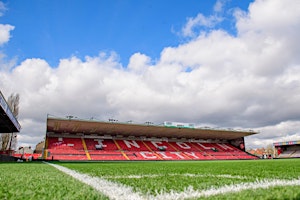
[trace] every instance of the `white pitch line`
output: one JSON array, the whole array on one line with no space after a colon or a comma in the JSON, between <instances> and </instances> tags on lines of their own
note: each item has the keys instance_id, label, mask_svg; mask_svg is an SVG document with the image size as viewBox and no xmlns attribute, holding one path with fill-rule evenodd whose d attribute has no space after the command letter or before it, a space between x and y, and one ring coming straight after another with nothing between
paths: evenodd
<instances>
[{"instance_id":1,"label":"white pitch line","mask_svg":"<svg viewBox=\"0 0 300 200\"><path fill-rule=\"evenodd\" d=\"M97 177L93 177L89 175L80 173L62 166L54 164L49 163L48 164L67 174L84 183L94 188L95 189L108 197L112 200L141 200L148 199L148 198L143 196L143 195L136 192L134 192L132 188L127 186L102 179Z\"/></svg>"},{"instance_id":2,"label":"white pitch line","mask_svg":"<svg viewBox=\"0 0 300 200\"><path fill-rule=\"evenodd\" d=\"M244 176L225 174L219 174L215 175L211 174L193 174L187 173L183 174L174 173L170 174L150 174L136 175L118 176L102 176L102 178L109 179L122 179L126 178L131 179L151 178L163 177L170 176L175 176L180 177L178 176L185 177L203 177L220 178L237 179L246 179L248 178Z\"/></svg>"},{"instance_id":3,"label":"white pitch line","mask_svg":"<svg viewBox=\"0 0 300 200\"><path fill-rule=\"evenodd\" d=\"M172 191L169 193L162 193L155 196L148 197L150 198L148 199L157 200L177 200L194 198L205 197L222 194L239 192L243 190L258 189L263 189L271 187L282 186L293 186L300 185L300 177L299 179L289 180L282 180L278 179L270 180L260 180L260 181L244 183L232 185L226 185L222 187L218 188L211 188L207 190L195 190L191 187L187 188L185 191L181 192Z\"/></svg>"},{"instance_id":4,"label":"white pitch line","mask_svg":"<svg viewBox=\"0 0 300 200\"><path fill-rule=\"evenodd\" d=\"M195 190L191 187L186 188L183 192L173 191L169 193L159 193L155 196L151 195L144 195L138 192L134 192L132 187L127 186L109 181L98 177L93 177L89 175L80 173L62 166L54 164L46 163L67 174L84 183L92 187L108 197L113 200L174 200L189 199L194 198L205 197L222 194L239 192L244 190L257 189L263 189L271 187L282 186L300 186L300 178L291 180L271 179L258 180L254 182L250 182L237 184L227 185L218 188L214 187L206 190Z\"/></svg>"}]
</instances>

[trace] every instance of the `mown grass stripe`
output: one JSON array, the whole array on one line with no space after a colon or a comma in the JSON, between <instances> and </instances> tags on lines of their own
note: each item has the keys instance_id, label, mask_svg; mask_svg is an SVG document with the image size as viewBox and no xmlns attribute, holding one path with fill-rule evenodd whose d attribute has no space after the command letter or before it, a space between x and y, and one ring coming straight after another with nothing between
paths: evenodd
<instances>
[{"instance_id":1,"label":"mown grass stripe","mask_svg":"<svg viewBox=\"0 0 300 200\"><path fill-rule=\"evenodd\" d=\"M144 197L140 194L136 192L135 193L131 187L128 187L121 184L116 183L97 177L93 177L86 174L79 173L75 171L62 166L50 163L46 163L67 174L80 181L94 188L95 189L108 197L113 200L138 200L147 199L147 197Z\"/></svg>"}]
</instances>

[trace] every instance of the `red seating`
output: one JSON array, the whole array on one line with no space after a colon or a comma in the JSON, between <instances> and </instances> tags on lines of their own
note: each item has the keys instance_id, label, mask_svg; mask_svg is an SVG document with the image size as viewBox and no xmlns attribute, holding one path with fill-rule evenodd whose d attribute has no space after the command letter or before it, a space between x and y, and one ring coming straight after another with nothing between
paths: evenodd
<instances>
[{"instance_id":1,"label":"red seating","mask_svg":"<svg viewBox=\"0 0 300 200\"><path fill-rule=\"evenodd\" d=\"M29 154L31 153L26 153L22 154L20 153L16 154L15 152L14 157L18 158L27 159L36 159L41 158L42 154L35 153Z\"/></svg>"},{"instance_id":2,"label":"red seating","mask_svg":"<svg viewBox=\"0 0 300 200\"><path fill-rule=\"evenodd\" d=\"M88 138L83 139L81 138L67 138L50 137L46 139L48 143L47 153L48 151L47 159L62 160L206 160L225 159L223 160L232 159L255 159L255 157L247 154L247 153L228 143L216 143L184 142L180 141L176 142L158 141L124 140L119 139L117 140L110 139Z\"/></svg>"},{"instance_id":3,"label":"red seating","mask_svg":"<svg viewBox=\"0 0 300 200\"><path fill-rule=\"evenodd\" d=\"M190 152L195 152L199 151L199 148L195 147L192 143L188 142L169 142L176 150Z\"/></svg>"},{"instance_id":4,"label":"red seating","mask_svg":"<svg viewBox=\"0 0 300 200\"><path fill-rule=\"evenodd\" d=\"M216 148L218 148L212 143L200 143L198 142L194 144L198 147L196 148L198 148L202 151L209 152L213 152L213 149Z\"/></svg>"},{"instance_id":5,"label":"red seating","mask_svg":"<svg viewBox=\"0 0 300 200\"><path fill-rule=\"evenodd\" d=\"M87 156L83 146L82 139L80 138L61 138L51 137L49 138L48 139L48 152L47 159L64 160L87 160Z\"/></svg>"},{"instance_id":6,"label":"red seating","mask_svg":"<svg viewBox=\"0 0 300 200\"><path fill-rule=\"evenodd\" d=\"M85 155L81 155L71 154L69 155L52 155L51 158L53 160L71 160L69 161L76 160L87 160L87 157Z\"/></svg>"},{"instance_id":7,"label":"red seating","mask_svg":"<svg viewBox=\"0 0 300 200\"><path fill-rule=\"evenodd\" d=\"M24 155L23 154L19 153L18 154L16 153L15 152L14 157L19 158L20 158Z\"/></svg>"},{"instance_id":8,"label":"red seating","mask_svg":"<svg viewBox=\"0 0 300 200\"><path fill-rule=\"evenodd\" d=\"M63 149L63 148L59 149L49 149L48 152L50 152L52 154L85 154L85 151L83 150L70 149L66 148Z\"/></svg>"},{"instance_id":9,"label":"red seating","mask_svg":"<svg viewBox=\"0 0 300 200\"><path fill-rule=\"evenodd\" d=\"M129 151L149 151L149 150L142 141L132 140L116 140L116 141L119 145L122 150Z\"/></svg>"},{"instance_id":10,"label":"red seating","mask_svg":"<svg viewBox=\"0 0 300 200\"><path fill-rule=\"evenodd\" d=\"M34 159L38 159L41 158L42 154L35 153L33 154L32 155Z\"/></svg>"},{"instance_id":11,"label":"red seating","mask_svg":"<svg viewBox=\"0 0 300 200\"><path fill-rule=\"evenodd\" d=\"M176 149L170 145L171 144L165 141L144 141L145 144L153 151L176 151Z\"/></svg>"},{"instance_id":12,"label":"red seating","mask_svg":"<svg viewBox=\"0 0 300 200\"><path fill-rule=\"evenodd\" d=\"M53 149L74 149L81 150L85 149L83 147L81 138L48 138L48 148Z\"/></svg>"},{"instance_id":13,"label":"red seating","mask_svg":"<svg viewBox=\"0 0 300 200\"><path fill-rule=\"evenodd\" d=\"M127 160L125 156L119 151L90 151L90 154L91 160Z\"/></svg>"},{"instance_id":14,"label":"red seating","mask_svg":"<svg viewBox=\"0 0 300 200\"><path fill-rule=\"evenodd\" d=\"M98 146L100 149L100 147L104 150L118 150L118 148L114 142L113 140L96 139L85 139L86 145L88 150L96 150Z\"/></svg>"}]
</instances>

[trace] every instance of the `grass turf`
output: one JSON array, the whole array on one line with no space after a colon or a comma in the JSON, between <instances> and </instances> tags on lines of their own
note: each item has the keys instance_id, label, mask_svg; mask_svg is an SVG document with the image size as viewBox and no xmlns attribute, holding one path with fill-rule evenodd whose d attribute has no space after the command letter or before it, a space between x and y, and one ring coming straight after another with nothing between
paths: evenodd
<instances>
[{"instance_id":1,"label":"grass turf","mask_svg":"<svg viewBox=\"0 0 300 200\"><path fill-rule=\"evenodd\" d=\"M109 163L90 163L87 167L85 163L80 164L76 163L62 163L63 166L94 176L102 177L106 179L124 184L133 187L136 191L140 191L145 194L149 193L153 195L157 193L175 191L183 191L190 187L199 190L208 189L214 187L220 187L227 185L249 182L254 182L258 180L271 179L285 179L283 180L299 179L300 175L300 159L294 159L292 160L254 160L232 161L179 162L132 162ZM237 199L244 197L256 199L258 198L254 195L257 192L260 198L266 197L279 198L287 196L294 197L300 194L299 186L279 187L275 189L261 189L248 192L244 191L238 194L218 195L217 199L223 196L223 198L237 196ZM270 190L275 190L271 193L269 193Z\"/></svg>"},{"instance_id":2,"label":"grass turf","mask_svg":"<svg viewBox=\"0 0 300 200\"><path fill-rule=\"evenodd\" d=\"M260 180L271 180L276 179L285 180L300 179L300 159L292 159L290 160L266 160L222 161L192 161L182 162L178 161L174 162L112 162L80 163L56 163L58 164L80 172L88 174L126 185L141 193L154 196L158 193L181 192L189 188L196 190L202 190L209 189L213 187L219 188L225 185L238 184ZM0 199L105 199L105 197L90 187L81 183L67 175L46 164L40 163L0 163ZM278 186L266 189L245 190L240 192L211 196L207 199L295 199L300 198L300 185L296 186Z\"/></svg>"},{"instance_id":3,"label":"grass turf","mask_svg":"<svg viewBox=\"0 0 300 200\"><path fill-rule=\"evenodd\" d=\"M57 199L66 199L70 200L72 199L76 200L81 199L108 199L101 194L100 194L92 188L80 182L61 172L50 166L43 163L0 163L0 199L6 200L28 200L30 199L35 200L50 199L48 200Z\"/></svg>"}]
</instances>

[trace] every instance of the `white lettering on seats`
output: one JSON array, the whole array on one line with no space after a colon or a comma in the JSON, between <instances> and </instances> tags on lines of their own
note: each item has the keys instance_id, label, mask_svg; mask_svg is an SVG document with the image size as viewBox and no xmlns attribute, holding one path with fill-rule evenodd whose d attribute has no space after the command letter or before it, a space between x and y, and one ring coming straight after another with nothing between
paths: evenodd
<instances>
[{"instance_id":1,"label":"white lettering on seats","mask_svg":"<svg viewBox=\"0 0 300 200\"><path fill-rule=\"evenodd\" d=\"M207 147L201 144L202 143L197 143L198 145L207 150L210 150L211 148L212 147Z\"/></svg>"},{"instance_id":2,"label":"white lettering on seats","mask_svg":"<svg viewBox=\"0 0 300 200\"><path fill-rule=\"evenodd\" d=\"M176 143L180 148L185 149L191 149L191 147L187 144L184 142L176 142Z\"/></svg>"},{"instance_id":3,"label":"white lettering on seats","mask_svg":"<svg viewBox=\"0 0 300 200\"><path fill-rule=\"evenodd\" d=\"M167 147L165 146L159 146L158 144L162 145L162 142L158 141L151 141L152 144L157 148L162 148L167 149Z\"/></svg>"},{"instance_id":4,"label":"white lettering on seats","mask_svg":"<svg viewBox=\"0 0 300 200\"><path fill-rule=\"evenodd\" d=\"M199 159L198 155L197 157L196 154L193 152L184 152L186 155L191 156L197 159Z\"/></svg>"},{"instance_id":5,"label":"white lettering on seats","mask_svg":"<svg viewBox=\"0 0 300 200\"><path fill-rule=\"evenodd\" d=\"M157 157L151 152L141 152L143 151L139 152L141 156L145 158L146 159L157 159Z\"/></svg>"},{"instance_id":6,"label":"white lettering on seats","mask_svg":"<svg viewBox=\"0 0 300 200\"><path fill-rule=\"evenodd\" d=\"M185 157L181 155L180 156L181 152L170 152L170 154L174 154L178 157L182 159L185 159Z\"/></svg>"},{"instance_id":7,"label":"white lettering on seats","mask_svg":"<svg viewBox=\"0 0 300 200\"><path fill-rule=\"evenodd\" d=\"M130 148L132 147L130 146L133 146L137 148L140 148L140 146L138 145L136 141L132 140L131 142L127 140L123 140L127 147Z\"/></svg>"},{"instance_id":8,"label":"white lettering on seats","mask_svg":"<svg viewBox=\"0 0 300 200\"><path fill-rule=\"evenodd\" d=\"M103 142L105 140L99 139L97 141L99 145L101 145L103 147L107 147L107 145L104 145Z\"/></svg>"},{"instance_id":9,"label":"white lettering on seats","mask_svg":"<svg viewBox=\"0 0 300 200\"><path fill-rule=\"evenodd\" d=\"M218 143L216 144L226 150L228 149L233 150L231 147L225 144L220 144Z\"/></svg>"},{"instance_id":10,"label":"white lettering on seats","mask_svg":"<svg viewBox=\"0 0 300 200\"><path fill-rule=\"evenodd\" d=\"M156 152L162 156L162 158L167 159L172 159L172 157L167 156L165 152Z\"/></svg>"}]
</instances>

